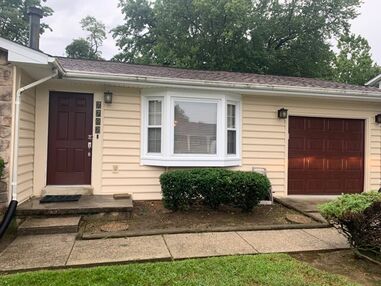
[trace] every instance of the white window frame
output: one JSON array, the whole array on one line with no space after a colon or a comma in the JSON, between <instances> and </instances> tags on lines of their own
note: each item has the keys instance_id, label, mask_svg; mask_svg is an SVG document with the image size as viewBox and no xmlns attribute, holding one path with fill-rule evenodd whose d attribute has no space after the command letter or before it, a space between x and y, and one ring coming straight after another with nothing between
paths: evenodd
<instances>
[{"instance_id":1,"label":"white window frame","mask_svg":"<svg viewBox=\"0 0 381 286\"><path fill-rule=\"evenodd\" d=\"M144 150L144 154L148 157L149 156L161 157L162 156L164 144L163 143L163 137L164 115L163 117L164 111L164 97L163 97L157 96L159 97L148 97L144 98L144 105L146 109L142 122L142 126L145 126L145 131L141 133L145 135L142 141L143 147L142 145L142 150ZM161 152L148 152L148 129L151 128L161 128L161 149L160 147ZM149 102L152 101L161 101L161 125L149 125Z\"/></svg>"},{"instance_id":2,"label":"white window frame","mask_svg":"<svg viewBox=\"0 0 381 286\"><path fill-rule=\"evenodd\" d=\"M170 100L171 101L170 108L171 117L170 122L170 126L173 126L173 128L169 128L170 137L171 139L169 143L170 149L170 156L174 158L184 158L195 157L200 159L209 157L213 158L219 155L220 149L223 146L219 146L218 141L220 134L221 125L218 119L219 119L220 115L221 103L218 99L203 99L197 98L175 97L171 97ZM174 140L175 136L174 131L174 122L175 114L174 115L175 107L175 102L181 102L204 103L212 103L217 105L217 114L216 123L217 127L216 132L216 154L200 154L194 153L188 154L174 153Z\"/></svg>"},{"instance_id":3,"label":"white window frame","mask_svg":"<svg viewBox=\"0 0 381 286\"><path fill-rule=\"evenodd\" d=\"M225 116L226 120L226 128L225 132L226 134L225 155L229 157L239 157L240 151L240 132L241 128L240 117L240 101L227 100L226 105L226 112ZM236 150L235 154L229 154L228 151L228 131L235 131L236 133ZM228 105L232 105L235 106L235 127L233 128L229 128L228 125Z\"/></svg>"},{"instance_id":4,"label":"white window frame","mask_svg":"<svg viewBox=\"0 0 381 286\"><path fill-rule=\"evenodd\" d=\"M142 91L142 125L141 129L142 133L141 140L141 165L145 165L169 167L206 167L241 166L241 160L240 147L241 141L240 131L241 127L240 123L241 109L241 95L236 95L224 94L206 91L174 90L155 90L151 89ZM207 103L216 103L217 107L216 154L182 154L174 153L174 115L175 101ZM162 104L161 147L161 153L148 153L148 102L151 100L161 100ZM234 104L236 108L236 154L227 154L227 104Z\"/></svg>"}]
</instances>

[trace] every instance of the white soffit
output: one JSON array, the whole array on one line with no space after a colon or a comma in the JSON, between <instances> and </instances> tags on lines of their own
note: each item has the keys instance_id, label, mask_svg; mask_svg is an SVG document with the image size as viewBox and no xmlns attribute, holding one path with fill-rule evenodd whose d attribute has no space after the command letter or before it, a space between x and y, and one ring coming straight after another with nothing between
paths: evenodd
<instances>
[{"instance_id":1,"label":"white soffit","mask_svg":"<svg viewBox=\"0 0 381 286\"><path fill-rule=\"evenodd\" d=\"M0 49L6 50L8 53L8 61L18 63L36 64L41 65L47 65L55 60L54 58L47 55L39 51L34 50L28 47L18 44L6 39L0 37Z\"/></svg>"}]
</instances>

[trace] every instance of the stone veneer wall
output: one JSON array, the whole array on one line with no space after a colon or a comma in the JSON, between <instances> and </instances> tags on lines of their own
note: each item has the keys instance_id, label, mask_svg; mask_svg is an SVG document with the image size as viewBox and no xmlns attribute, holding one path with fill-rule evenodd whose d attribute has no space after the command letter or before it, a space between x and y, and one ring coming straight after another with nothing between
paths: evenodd
<instances>
[{"instance_id":1,"label":"stone veneer wall","mask_svg":"<svg viewBox=\"0 0 381 286\"><path fill-rule=\"evenodd\" d=\"M13 83L12 68L11 64L7 60L7 53L0 50L0 157L3 158L5 162L9 162L10 160L11 129L12 123L12 91ZM6 189L5 191L0 189L0 209L4 207L7 202L8 195ZM9 165L7 163L5 172L4 181L8 183L8 169Z\"/></svg>"}]
</instances>

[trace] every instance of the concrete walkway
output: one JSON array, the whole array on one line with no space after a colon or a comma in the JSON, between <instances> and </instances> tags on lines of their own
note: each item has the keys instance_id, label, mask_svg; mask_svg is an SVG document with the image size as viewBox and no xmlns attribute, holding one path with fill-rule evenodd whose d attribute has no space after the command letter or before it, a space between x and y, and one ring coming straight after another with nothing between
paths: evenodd
<instances>
[{"instance_id":1,"label":"concrete walkway","mask_svg":"<svg viewBox=\"0 0 381 286\"><path fill-rule=\"evenodd\" d=\"M293 196L289 196L287 197L277 197L276 200L277 201L282 204L288 207L302 212L322 222L326 222L326 221L319 212L318 210L318 206L334 199L334 197L330 198L326 197L303 197Z\"/></svg>"},{"instance_id":2,"label":"concrete walkway","mask_svg":"<svg viewBox=\"0 0 381 286\"><path fill-rule=\"evenodd\" d=\"M189 258L232 255L283 252L295 252L325 250L349 248L345 238L332 228L318 229L253 231L233 232L219 232L187 234L176 234L136 237L92 240L75 240L75 234L60 234L25 236L18 236L0 255L0 272L10 272L20 270L30 270L35 269L107 264L112 263L122 263L138 261L172 260Z\"/></svg>"}]
</instances>

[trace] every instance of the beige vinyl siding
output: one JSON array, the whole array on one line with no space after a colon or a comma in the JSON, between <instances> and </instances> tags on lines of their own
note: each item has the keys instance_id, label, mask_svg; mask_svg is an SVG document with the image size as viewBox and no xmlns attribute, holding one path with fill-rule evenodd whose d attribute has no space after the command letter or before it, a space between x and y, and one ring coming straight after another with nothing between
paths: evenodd
<instances>
[{"instance_id":1,"label":"beige vinyl siding","mask_svg":"<svg viewBox=\"0 0 381 286\"><path fill-rule=\"evenodd\" d=\"M93 140L92 169L92 184L95 194L100 195L124 193L132 193L135 200L149 199L161 199L159 176L167 168L141 165L141 92L138 88L114 87L105 88L105 85L70 83L60 79L41 86L37 88L36 136L35 153L35 195L40 195L46 183L49 90L55 90L90 93L94 94L94 101L102 101L102 127L99 136ZM288 131L287 120L278 120L277 115L277 109L284 107L288 109L290 115L328 117L357 118L366 119L366 143L365 190L378 189L380 184L381 162L381 127L374 123L374 115L380 112L381 104L366 102L341 101L301 98L258 96L260 95L242 95L242 125L241 140L242 166L232 168L251 171L253 167L266 168L273 187L277 195L287 195L287 183ZM31 94L23 105L23 128L19 131L22 136L21 159L26 165L22 167L23 173L20 177L23 182L20 186L23 198L32 191L31 181L33 177L34 96ZM113 104L103 104L103 92L109 89L113 92Z\"/></svg>"},{"instance_id":2,"label":"beige vinyl siding","mask_svg":"<svg viewBox=\"0 0 381 286\"><path fill-rule=\"evenodd\" d=\"M367 119L365 146L365 173L365 190L380 188L381 134L381 127L374 123L374 115L379 112L381 105L373 103L337 101L327 100L305 99L294 99L279 97L243 96L242 129L242 169L251 170L254 166L260 168L266 168L268 176L271 181L274 192L279 195L287 195L287 161L288 151L287 147L288 135L288 131L287 120L281 120L277 118L277 110L285 106L289 111L289 115L302 116L332 117L353 118Z\"/></svg>"},{"instance_id":3,"label":"beige vinyl siding","mask_svg":"<svg viewBox=\"0 0 381 286\"><path fill-rule=\"evenodd\" d=\"M18 175L17 194L18 192L18 201L22 202L28 199L33 193L34 167L34 163L35 117L35 109L36 101L35 90L31 89L23 93L21 97L20 110L19 133L19 142ZM21 86L24 86L32 81L25 75L22 75Z\"/></svg>"},{"instance_id":4,"label":"beige vinyl siding","mask_svg":"<svg viewBox=\"0 0 381 286\"><path fill-rule=\"evenodd\" d=\"M135 200L144 199L161 199L159 177L165 169L160 167L140 166L141 127L140 123L141 115L141 99L139 90L135 89L119 89L113 93L113 103L110 105L105 105L103 111L103 143L102 166L102 194L127 193L132 193ZM118 168L115 172L114 167Z\"/></svg>"},{"instance_id":5,"label":"beige vinyl siding","mask_svg":"<svg viewBox=\"0 0 381 286\"><path fill-rule=\"evenodd\" d=\"M367 103L309 99L297 99L243 95L242 100L242 166L233 168L251 171L253 167L260 168L266 168L268 177L271 181L273 190L278 195L287 195L287 183L288 131L287 120L278 120L277 115L277 110L282 107L288 108L290 115L353 118L361 118L367 120L366 150L365 189L378 189L380 184L381 160L381 127L374 124L374 115L381 109L381 105ZM110 106L105 105L103 117L102 194L123 193L132 193L135 199L161 199L159 177L165 168L140 165L141 131L140 121L141 117L141 106L139 90L131 89L121 89L114 93L113 102ZM119 170L114 172L114 166Z\"/></svg>"}]
</instances>

